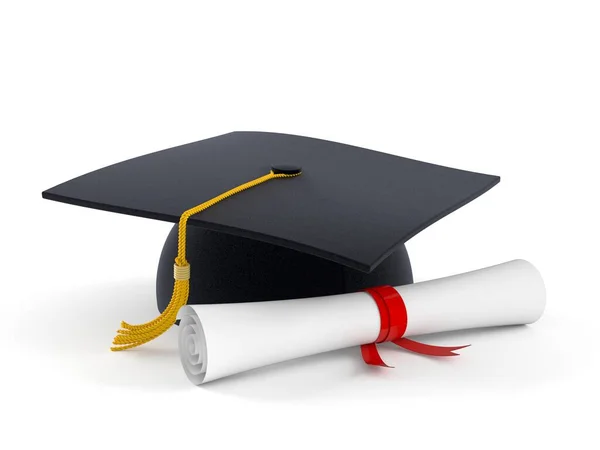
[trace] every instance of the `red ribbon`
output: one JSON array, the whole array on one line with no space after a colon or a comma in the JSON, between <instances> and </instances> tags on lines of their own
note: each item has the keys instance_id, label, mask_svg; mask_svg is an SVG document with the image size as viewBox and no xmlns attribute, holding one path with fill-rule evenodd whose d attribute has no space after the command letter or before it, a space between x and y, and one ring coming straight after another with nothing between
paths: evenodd
<instances>
[{"instance_id":1,"label":"red ribbon","mask_svg":"<svg viewBox=\"0 0 600 450\"><path fill-rule=\"evenodd\" d=\"M403 299L396 289L390 286L379 286L381 287L370 288L365 290L374 300L379 310L381 322L379 334L375 342L361 346L361 351L363 359L367 364L386 367L390 367L382 359L377 349L377 344L384 342L391 342L407 350L424 355L437 356L455 356L459 355L453 351L470 346L446 347L429 345L411 340L403 337L406 331L408 323L407 310Z\"/></svg>"}]
</instances>

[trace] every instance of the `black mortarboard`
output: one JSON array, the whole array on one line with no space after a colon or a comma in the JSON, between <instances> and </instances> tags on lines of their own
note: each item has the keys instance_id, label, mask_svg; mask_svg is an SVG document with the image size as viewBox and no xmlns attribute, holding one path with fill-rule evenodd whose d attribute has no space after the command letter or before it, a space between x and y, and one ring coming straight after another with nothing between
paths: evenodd
<instances>
[{"instance_id":1,"label":"black mortarboard","mask_svg":"<svg viewBox=\"0 0 600 450\"><path fill-rule=\"evenodd\" d=\"M189 218L187 230L187 254L192 270L188 303L224 303L308 297L349 292L384 284L395 286L412 282L412 272L404 243L425 228L479 196L499 182L499 177L454 169L333 142L284 134L256 132L235 132L131 159L84 175L43 192L44 198L82 206L177 223L183 212L232 188L269 172L294 172L295 168L302 168L302 176L269 182L248 190ZM158 305L161 311L168 305L173 289L173 261L177 254L177 229L176 225L167 239L159 262L157 284Z\"/></svg>"}]
</instances>

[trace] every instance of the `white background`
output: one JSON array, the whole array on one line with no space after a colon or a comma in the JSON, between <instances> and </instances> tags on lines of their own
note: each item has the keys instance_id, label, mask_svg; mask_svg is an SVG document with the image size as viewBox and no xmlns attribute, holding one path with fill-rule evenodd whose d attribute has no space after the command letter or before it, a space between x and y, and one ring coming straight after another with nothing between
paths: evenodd
<instances>
[{"instance_id":1,"label":"white background","mask_svg":"<svg viewBox=\"0 0 600 450\"><path fill-rule=\"evenodd\" d=\"M5 448L288 448L598 448L599 357L598 232L598 154L600 142L600 7L597 2L570 1L272 2L106 2L2 1L0 8L1 295L0 447ZM439 344L472 344L460 357L442 361L383 348L383 357L397 369L378 370L364 366L357 348L306 358L195 387L188 382L177 358L176 331L136 351L113 354L107 348L121 319L140 322L155 316L154 277L159 254L170 224L43 201L40 192L68 179L125 159L235 130L275 131L324 138L463 169L501 175L503 181L490 192L416 236L408 245L417 281L439 277L518 258L531 260L544 275L548 294L547 314L533 326L455 333L426 339Z\"/></svg>"}]
</instances>

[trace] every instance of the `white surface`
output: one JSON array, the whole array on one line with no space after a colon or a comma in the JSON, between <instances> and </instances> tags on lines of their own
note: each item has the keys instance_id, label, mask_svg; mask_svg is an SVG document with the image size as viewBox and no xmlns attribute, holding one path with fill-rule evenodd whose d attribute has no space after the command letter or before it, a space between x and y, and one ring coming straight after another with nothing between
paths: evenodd
<instances>
[{"instance_id":1,"label":"white surface","mask_svg":"<svg viewBox=\"0 0 600 450\"><path fill-rule=\"evenodd\" d=\"M374 342L380 332L380 319L377 306L369 294L360 292L348 294L294 300L248 303L186 306L180 313L179 350L183 368L190 381L197 385L249 370L298 358ZM534 266L522 259L467 273L396 288L406 299L408 325L405 336L485 327L530 324L539 319L545 307L545 290L543 280Z\"/></svg>"},{"instance_id":2,"label":"white surface","mask_svg":"<svg viewBox=\"0 0 600 450\"><path fill-rule=\"evenodd\" d=\"M402 447L431 449L598 448L597 413L600 380L598 265L598 163L600 108L600 4L596 1L505 1L349 2L203 2L99 1L1 1L0 6L0 214L1 222L0 449L54 449L176 448L182 429L201 437L203 448L289 449ZM472 343L457 359L434 360L383 346L382 355L395 370L367 368L352 348L272 366L219 380L199 388L190 384L179 363L176 329L151 345L129 353L112 354L107 350L121 320L139 322L155 317L153 276L170 224L43 201L39 192L60 182L117 161L233 130L277 131L325 138L464 169L502 175L502 182L488 193L409 240L408 248L417 282L520 258L530 260L543 274L548 295L545 315L532 326L449 333L422 341L443 344Z\"/></svg>"}]
</instances>

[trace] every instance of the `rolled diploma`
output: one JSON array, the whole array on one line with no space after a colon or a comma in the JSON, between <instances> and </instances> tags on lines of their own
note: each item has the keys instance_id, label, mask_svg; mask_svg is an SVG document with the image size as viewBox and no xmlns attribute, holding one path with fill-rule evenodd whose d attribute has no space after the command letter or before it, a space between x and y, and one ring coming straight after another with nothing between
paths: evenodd
<instances>
[{"instance_id":1,"label":"rolled diploma","mask_svg":"<svg viewBox=\"0 0 600 450\"><path fill-rule=\"evenodd\" d=\"M278 301L185 306L180 312L179 352L187 377L195 384L201 384L230 375L275 363L315 354L375 342L380 330L380 318L377 306L369 293L360 292L330 296ZM396 287L406 304L408 321L405 337L433 333L473 328L533 323L542 315L545 305L545 290L542 278L533 265L522 259L482 269L431 281Z\"/></svg>"}]
</instances>

